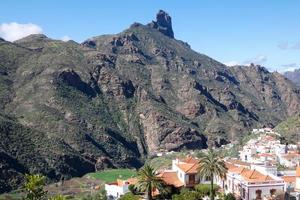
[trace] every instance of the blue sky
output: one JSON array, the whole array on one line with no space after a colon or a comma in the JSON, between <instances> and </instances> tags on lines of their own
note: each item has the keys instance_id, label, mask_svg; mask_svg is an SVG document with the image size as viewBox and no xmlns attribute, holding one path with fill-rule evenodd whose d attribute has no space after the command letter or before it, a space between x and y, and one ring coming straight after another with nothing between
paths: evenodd
<instances>
[{"instance_id":1,"label":"blue sky","mask_svg":"<svg viewBox=\"0 0 300 200\"><path fill-rule=\"evenodd\" d=\"M162 9L168 12L172 18L174 34L176 38L188 42L194 50L207 55L221 62L232 64L236 63L245 64L252 62L266 66L268 69L282 71L300 67L300 1L294 0L248 0L228 0L224 1L210 0L192 0L188 1L170 0L112 0L108 1L94 0L26 0L1 0L0 29L0 37L16 38L23 34L28 34L33 31L45 33L48 37L59 39L70 38L79 42L93 36L120 32L128 27L134 22L147 23L154 19L158 10Z\"/></svg>"}]
</instances>

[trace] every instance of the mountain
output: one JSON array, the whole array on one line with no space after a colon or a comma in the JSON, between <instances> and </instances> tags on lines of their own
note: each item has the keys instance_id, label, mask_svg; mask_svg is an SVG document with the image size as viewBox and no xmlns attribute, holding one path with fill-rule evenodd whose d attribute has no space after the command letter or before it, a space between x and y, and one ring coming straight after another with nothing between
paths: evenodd
<instances>
[{"instance_id":1,"label":"mountain","mask_svg":"<svg viewBox=\"0 0 300 200\"><path fill-rule=\"evenodd\" d=\"M288 143L292 143L299 142L300 136L300 113L296 115L291 117L290 117L279 124L275 127L275 130L283 136Z\"/></svg>"},{"instance_id":2,"label":"mountain","mask_svg":"<svg viewBox=\"0 0 300 200\"><path fill-rule=\"evenodd\" d=\"M290 81L278 73L271 73L263 67L255 65L229 67L205 55L193 51L187 43L175 39L171 18L165 11L159 11L156 20L146 25L135 23L119 34L98 36L88 39L81 44L71 41L66 42L51 39L43 35L31 35L14 42L0 41L0 155L0 192L8 191L17 187L22 182L24 173L43 173L51 180L80 176L91 171L115 167L140 167L146 158L162 150L200 149L212 145L217 146L240 138L252 128L264 126L274 126L289 117L295 115L300 106L300 90Z\"/></svg>"},{"instance_id":3,"label":"mountain","mask_svg":"<svg viewBox=\"0 0 300 200\"><path fill-rule=\"evenodd\" d=\"M300 86L300 69L296 69L293 71L288 71L284 73L284 76L291 80L292 81L297 85Z\"/></svg>"}]
</instances>

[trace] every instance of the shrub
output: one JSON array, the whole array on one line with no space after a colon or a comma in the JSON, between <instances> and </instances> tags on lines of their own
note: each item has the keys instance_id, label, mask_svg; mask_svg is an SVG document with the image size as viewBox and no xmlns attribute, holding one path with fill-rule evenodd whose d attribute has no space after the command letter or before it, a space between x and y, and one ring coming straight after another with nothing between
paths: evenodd
<instances>
[{"instance_id":1,"label":"shrub","mask_svg":"<svg viewBox=\"0 0 300 200\"><path fill-rule=\"evenodd\" d=\"M172 200L201 200L201 194L200 196L199 192L195 191L193 191L186 189L182 189L180 193L181 194L176 194L172 196Z\"/></svg>"},{"instance_id":2,"label":"shrub","mask_svg":"<svg viewBox=\"0 0 300 200\"><path fill-rule=\"evenodd\" d=\"M236 200L235 196L231 193L229 193L224 196L224 200Z\"/></svg>"},{"instance_id":3,"label":"shrub","mask_svg":"<svg viewBox=\"0 0 300 200\"><path fill-rule=\"evenodd\" d=\"M211 188L210 184L199 184L195 186L195 190L203 197L204 196L209 196L210 194L210 190ZM214 184L213 188L216 194L216 190L217 191L219 187L218 186Z\"/></svg>"},{"instance_id":4,"label":"shrub","mask_svg":"<svg viewBox=\"0 0 300 200\"><path fill-rule=\"evenodd\" d=\"M119 200L139 200L139 196L132 194L134 193L128 192L130 193L127 193L120 197Z\"/></svg>"},{"instance_id":5,"label":"shrub","mask_svg":"<svg viewBox=\"0 0 300 200\"><path fill-rule=\"evenodd\" d=\"M25 198L25 200L41 200L46 199L47 191L46 192L43 188L45 184L45 180L46 180L45 176L39 175L28 175L28 173L25 177L26 181L24 186L26 195Z\"/></svg>"},{"instance_id":6,"label":"shrub","mask_svg":"<svg viewBox=\"0 0 300 200\"><path fill-rule=\"evenodd\" d=\"M136 195L140 192L138 192L136 187L134 186L136 185L130 184L128 187L129 191L133 194Z\"/></svg>"}]
</instances>

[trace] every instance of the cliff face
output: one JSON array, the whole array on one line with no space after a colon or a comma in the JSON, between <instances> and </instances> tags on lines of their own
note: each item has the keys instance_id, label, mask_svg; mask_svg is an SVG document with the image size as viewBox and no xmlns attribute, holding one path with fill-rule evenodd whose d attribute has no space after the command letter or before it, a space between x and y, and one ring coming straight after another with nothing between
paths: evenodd
<instances>
[{"instance_id":1,"label":"cliff face","mask_svg":"<svg viewBox=\"0 0 300 200\"><path fill-rule=\"evenodd\" d=\"M156 21L146 25L135 23L128 29L118 34L93 37L80 44L73 41L65 42L50 39L43 35L32 35L15 42L0 41L0 99L1 103L0 134L0 154L4 155L0 160L0 191L7 191L19 185L22 180L22 174L28 172L45 174L51 179L58 180L63 176L68 177L79 176L96 169L111 167L140 167L146 157L161 150L200 149L212 145L219 145L239 138L250 129L265 125L272 126L292 115L300 108L300 92L292 83L279 74L268 72L265 68L258 66L241 66L230 68L204 55L193 51L188 44L175 39L171 24L171 18L165 12L159 11Z\"/></svg>"}]
</instances>

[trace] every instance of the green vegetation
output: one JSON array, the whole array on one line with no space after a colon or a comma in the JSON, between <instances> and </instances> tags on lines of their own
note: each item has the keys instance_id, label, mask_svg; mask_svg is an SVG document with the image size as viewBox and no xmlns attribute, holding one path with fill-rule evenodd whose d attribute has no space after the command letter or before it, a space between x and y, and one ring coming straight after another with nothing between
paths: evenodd
<instances>
[{"instance_id":1,"label":"green vegetation","mask_svg":"<svg viewBox=\"0 0 300 200\"><path fill-rule=\"evenodd\" d=\"M211 149L201 158L200 157L199 166L199 176L210 180L211 181L210 188L210 199L213 200L214 200L215 196L214 184L213 181L214 177L218 177L222 179L226 177L227 169L225 165L225 162L222 160L217 152Z\"/></svg>"},{"instance_id":2,"label":"green vegetation","mask_svg":"<svg viewBox=\"0 0 300 200\"><path fill-rule=\"evenodd\" d=\"M67 198L65 196L61 195L55 195L57 196L50 197L49 200L66 200Z\"/></svg>"},{"instance_id":3,"label":"green vegetation","mask_svg":"<svg viewBox=\"0 0 300 200\"><path fill-rule=\"evenodd\" d=\"M103 189L101 189L101 190L97 192L94 194L89 194L79 198L78 200L107 200L106 191Z\"/></svg>"},{"instance_id":4,"label":"green vegetation","mask_svg":"<svg viewBox=\"0 0 300 200\"><path fill-rule=\"evenodd\" d=\"M294 144L295 142L299 141L300 137L300 114L299 114L292 117L291 117L277 125L274 130L276 131L283 136L282 140L285 142Z\"/></svg>"},{"instance_id":5,"label":"green vegetation","mask_svg":"<svg viewBox=\"0 0 300 200\"><path fill-rule=\"evenodd\" d=\"M172 196L172 200L199 200L201 199L201 195L196 191L192 191L188 189L185 188L181 190L180 194L175 194Z\"/></svg>"},{"instance_id":6,"label":"green vegetation","mask_svg":"<svg viewBox=\"0 0 300 200\"><path fill-rule=\"evenodd\" d=\"M96 179L99 179L105 182L112 182L116 180L117 179L122 179L124 180L133 177L137 176L136 175L136 171L131 169L109 169L111 170L106 170L98 172L93 173L89 173L88 175Z\"/></svg>"},{"instance_id":7,"label":"green vegetation","mask_svg":"<svg viewBox=\"0 0 300 200\"><path fill-rule=\"evenodd\" d=\"M224 195L224 200L236 200L235 196L233 195L235 194L229 193Z\"/></svg>"},{"instance_id":8,"label":"green vegetation","mask_svg":"<svg viewBox=\"0 0 300 200\"><path fill-rule=\"evenodd\" d=\"M129 192L130 193L127 193L120 198L119 200L138 200L141 198L137 195L135 195Z\"/></svg>"},{"instance_id":9,"label":"green vegetation","mask_svg":"<svg viewBox=\"0 0 300 200\"><path fill-rule=\"evenodd\" d=\"M146 194L148 200L152 200L152 193L153 189L157 189L161 192L165 191L164 190L164 184L162 180L156 176L156 173L154 168L149 165L146 165L138 171L138 177L137 175L138 181L138 182L136 186L138 190L138 191L147 193Z\"/></svg>"},{"instance_id":10,"label":"green vegetation","mask_svg":"<svg viewBox=\"0 0 300 200\"><path fill-rule=\"evenodd\" d=\"M41 200L46 199L47 191L44 190L45 182L46 178L44 176L38 175L27 175L25 176L26 180L26 181L24 186L26 195L25 196L25 200ZM56 199L59 200L63 200L61 199Z\"/></svg>"},{"instance_id":11,"label":"green vegetation","mask_svg":"<svg viewBox=\"0 0 300 200\"><path fill-rule=\"evenodd\" d=\"M211 185L209 184L199 184L195 186L195 190L200 194L200 196L204 197L205 196L210 196L211 190ZM216 192L219 188L218 185L214 184L213 187L214 194L216 194Z\"/></svg>"}]
</instances>

